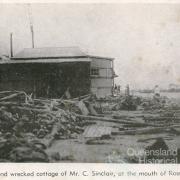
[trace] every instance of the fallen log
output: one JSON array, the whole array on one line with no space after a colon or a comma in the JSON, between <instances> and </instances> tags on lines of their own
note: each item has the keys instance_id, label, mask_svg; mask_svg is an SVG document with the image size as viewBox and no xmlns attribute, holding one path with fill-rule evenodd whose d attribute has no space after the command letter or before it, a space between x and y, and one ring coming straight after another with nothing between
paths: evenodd
<instances>
[{"instance_id":1,"label":"fallen log","mask_svg":"<svg viewBox=\"0 0 180 180\"><path fill-rule=\"evenodd\" d=\"M17 106L12 106L13 109L17 109L27 111L31 111L39 113L43 113L54 114L54 112L47 109L40 109L27 107Z\"/></svg>"},{"instance_id":2,"label":"fallen log","mask_svg":"<svg viewBox=\"0 0 180 180\"><path fill-rule=\"evenodd\" d=\"M170 121L174 120L172 121L176 120L174 121L180 121L180 118L172 116L173 117L165 117L161 116L163 117L144 117L145 121L165 121L172 120Z\"/></svg>"},{"instance_id":3,"label":"fallen log","mask_svg":"<svg viewBox=\"0 0 180 180\"><path fill-rule=\"evenodd\" d=\"M118 134L116 131L116 134L121 135L135 135L139 134L137 135L143 134L147 134L160 133L169 131L173 128L178 126L176 125L174 126L173 124L172 126L166 127L160 127L146 128L131 130L120 131Z\"/></svg>"},{"instance_id":4,"label":"fallen log","mask_svg":"<svg viewBox=\"0 0 180 180\"><path fill-rule=\"evenodd\" d=\"M13 94L12 94L8 96L1 98L0 101L5 101L13 98L19 96L17 95L25 94L23 93L15 93Z\"/></svg>"},{"instance_id":5,"label":"fallen log","mask_svg":"<svg viewBox=\"0 0 180 180\"><path fill-rule=\"evenodd\" d=\"M86 95L81 96L71 99L72 100L76 100L74 101L79 100L77 101L82 100L87 100L85 99L89 98L90 94L88 94Z\"/></svg>"},{"instance_id":6,"label":"fallen log","mask_svg":"<svg viewBox=\"0 0 180 180\"><path fill-rule=\"evenodd\" d=\"M139 134L137 135L144 134L150 134L148 133L152 134L155 133L159 133L163 131L164 133L165 128L163 127L159 127L157 128L146 128L133 130L129 130L121 131L118 133L116 132L117 135L136 135Z\"/></svg>"},{"instance_id":7,"label":"fallen log","mask_svg":"<svg viewBox=\"0 0 180 180\"><path fill-rule=\"evenodd\" d=\"M22 107L30 108L43 109L47 109L46 106L42 105L42 106L31 104L16 102L11 101L3 102L5 101L1 102L0 101L0 106L15 106L19 107L17 106Z\"/></svg>"},{"instance_id":8,"label":"fallen log","mask_svg":"<svg viewBox=\"0 0 180 180\"><path fill-rule=\"evenodd\" d=\"M0 91L0 95L3 95L4 97L8 95L18 93L23 93L21 92L26 93L23 91Z\"/></svg>"},{"instance_id":9,"label":"fallen log","mask_svg":"<svg viewBox=\"0 0 180 180\"><path fill-rule=\"evenodd\" d=\"M18 93L14 93L10 95L6 96L2 98L0 98L0 103L2 101L6 101L14 98L19 96L20 95L25 95L25 99L27 96L25 92L16 92Z\"/></svg>"},{"instance_id":10,"label":"fallen log","mask_svg":"<svg viewBox=\"0 0 180 180\"><path fill-rule=\"evenodd\" d=\"M80 115L76 114L77 117L84 120L89 120L98 121L111 122L125 124L129 124L133 125L134 123L134 125L145 126L157 126L154 124L152 124L140 122L135 122L127 120L123 120L115 119L104 117L92 116L88 116Z\"/></svg>"},{"instance_id":11,"label":"fallen log","mask_svg":"<svg viewBox=\"0 0 180 180\"><path fill-rule=\"evenodd\" d=\"M13 91L0 91L0 95L1 94L11 93Z\"/></svg>"},{"instance_id":12,"label":"fallen log","mask_svg":"<svg viewBox=\"0 0 180 180\"><path fill-rule=\"evenodd\" d=\"M48 103L50 103L52 101L48 99L36 99L38 98L32 100L35 102Z\"/></svg>"},{"instance_id":13,"label":"fallen log","mask_svg":"<svg viewBox=\"0 0 180 180\"><path fill-rule=\"evenodd\" d=\"M22 107L33 108L39 109L43 109L47 110L47 106L43 105L42 106L36 105L31 104L21 103Z\"/></svg>"},{"instance_id":14,"label":"fallen log","mask_svg":"<svg viewBox=\"0 0 180 180\"><path fill-rule=\"evenodd\" d=\"M10 105L11 106L16 105L14 106L19 105L20 105L20 103L14 102L0 102L0 106L6 106Z\"/></svg>"}]
</instances>

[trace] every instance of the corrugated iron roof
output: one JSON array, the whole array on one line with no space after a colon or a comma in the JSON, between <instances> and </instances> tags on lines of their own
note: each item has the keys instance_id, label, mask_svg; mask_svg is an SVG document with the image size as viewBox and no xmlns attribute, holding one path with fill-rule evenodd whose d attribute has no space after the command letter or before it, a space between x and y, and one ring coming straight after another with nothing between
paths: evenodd
<instances>
[{"instance_id":1,"label":"corrugated iron roof","mask_svg":"<svg viewBox=\"0 0 180 180\"><path fill-rule=\"evenodd\" d=\"M13 58L14 59L34 59L55 58L59 58L82 57L87 57L88 55L82 52L79 47L44 47L42 48L26 48L24 49L20 52L16 54Z\"/></svg>"}]
</instances>

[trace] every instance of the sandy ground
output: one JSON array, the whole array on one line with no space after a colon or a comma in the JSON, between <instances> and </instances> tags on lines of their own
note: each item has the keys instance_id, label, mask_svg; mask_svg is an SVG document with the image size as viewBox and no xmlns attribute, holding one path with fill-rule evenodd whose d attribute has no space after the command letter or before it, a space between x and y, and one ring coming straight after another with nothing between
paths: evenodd
<instances>
[{"instance_id":1,"label":"sandy ground","mask_svg":"<svg viewBox=\"0 0 180 180\"><path fill-rule=\"evenodd\" d=\"M46 152L49 153L58 152L62 158L66 156L71 157L69 160L62 160L58 162L76 162L83 163L81 162L88 163L125 163L124 158L129 156L127 154L129 149L132 148L138 151L154 143L156 137L162 137L165 141L169 148L170 149L180 148L180 136L173 133L159 133L157 134L135 135L112 135L110 139L100 140L95 143L97 144L86 144L83 138L80 136L76 139L58 140L54 141L51 147ZM142 122L142 111L122 111L115 113L124 116L128 116L130 119ZM115 126L118 124L112 123L108 123L98 122L98 125L109 126ZM120 124L117 126L121 126Z\"/></svg>"},{"instance_id":2,"label":"sandy ground","mask_svg":"<svg viewBox=\"0 0 180 180\"><path fill-rule=\"evenodd\" d=\"M102 140L100 141L104 144L100 144L88 145L78 140L59 140L55 141L52 147L47 151L55 152L59 152L61 156L70 156L74 159L73 160L67 161L60 161L63 162L77 162L94 163L115 162L121 162L121 159L122 161L124 157L126 157L128 153L128 149L132 148L136 150L137 153L138 151L139 150L144 149L147 145L151 144L155 141L154 140L149 138L163 137L170 148L180 147L180 145L179 136L163 134L156 134L152 135L140 135L136 136L128 135L124 135L112 136L112 139L106 140ZM145 139L149 139L150 140L142 141Z\"/></svg>"},{"instance_id":3,"label":"sandy ground","mask_svg":"<svg viewBox=\"0 0 180 180\"><path fill-rule=\"evenodd\" d=\"M84 140L80 135L78 139L56 140L51 147L47 152L50 153L55 152L59 152L60 156L64 157L66 156L70 156L72 160L64 160L59 162L77 162L82 163L80 162L89 163L106 163L104 162L111 163L115 163L119 162L120 163L124 162L123 159L128 156L128 150L131 148L136 149L134 150L139 151L152 144L155 142L155 138L159 137L163 138L170 149L180 148L180 136L175 135L175 134L166 133L160 133L162 134L157 134L135 135L112 135L110 139L106 139L97 141L96 142L95 144L86 144ZM113 124L110 123L110 124L105 123L108 127L111 124L113 126Z\"/></svg>"}]
</instances>

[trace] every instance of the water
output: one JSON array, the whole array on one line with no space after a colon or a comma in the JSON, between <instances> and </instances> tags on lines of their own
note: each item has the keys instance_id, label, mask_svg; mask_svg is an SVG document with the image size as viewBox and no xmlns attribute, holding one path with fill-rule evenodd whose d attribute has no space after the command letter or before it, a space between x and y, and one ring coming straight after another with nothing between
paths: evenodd
<instances>
[{"instance_id":1,"label":"water","mask_svg":"<svg viewBox=\"0 0 180 180\"><path fill-rule=\"evenodd\" d=\"M163 92L159 95L164 96L165 96L176 101L176 100L179 101L180 101L180 91L179 93L177 92ZM148 98L152 98L154 94L152 93L144 93L136 92L132 94L135 95L142 97Z\"/></svg>"}]
</instances>

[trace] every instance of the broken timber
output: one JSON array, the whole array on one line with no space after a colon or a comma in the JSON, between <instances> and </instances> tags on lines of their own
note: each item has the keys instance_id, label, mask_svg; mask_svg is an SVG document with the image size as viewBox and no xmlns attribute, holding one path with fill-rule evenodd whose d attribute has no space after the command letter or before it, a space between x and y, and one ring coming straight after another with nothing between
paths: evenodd
<instances>
[{"instance_id":1,"label":"broken timber","mask_svg":"<svg viewBox=\"0 0 180 180\"><path fill-rule=\"evenodd\" d=\"M173 125L169 127L160 127L154 128L156 127L151 128L147 128L137 129L122 131L116 132L116 134L121 135L131 135L142 134L146 134L159 133L167 131L171 131L169 130L178 126L177 125Z\"/></svg>"},{"instance_id":2,"label":"broken timber","mask_svg":"<svg viewBox=\"0 0 180 180\"><path fill-rule=\"evenodd\" d=\"M142 126L157 126L154 124L152 124L140 122L135 122L127 120L122 120L109 118L105 117L89 116L79 115L75 115L79 118L85 120L99 121L110 122L125 124L137 125Z\"/></svg>"},{"instance_id":3,"label":"broken timber","mask_svg":"<svg viewBox=\"0 0 180 180\"><path fill-rule=\"evenodd\" d=\"M111 134L112 128L110 127L100 126L95 125L91 126L88 126L85 130L83 134L84 138L101 138L103 136L110 136Z\"/></svg>"}]
</instances>

